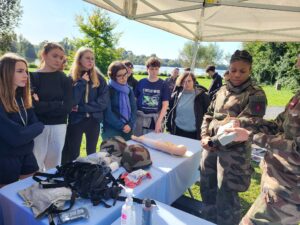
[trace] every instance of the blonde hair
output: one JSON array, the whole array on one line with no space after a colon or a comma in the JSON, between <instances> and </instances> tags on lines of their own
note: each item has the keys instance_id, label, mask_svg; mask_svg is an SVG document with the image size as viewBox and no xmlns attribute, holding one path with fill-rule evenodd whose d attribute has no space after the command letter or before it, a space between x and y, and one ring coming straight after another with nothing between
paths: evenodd
<instances>
[{"instance_id":1,"label":"blonde hair","mask_svg":"<svg viewBox=\"0 0 300 225\"><path fill-rule=\"evenodd\" d=\"M55 49L59 49L64 52L66 51L64 49L60 44L52 42L47 42L47 44L46 42L41 50L39 55L40 55L41 62L39 68L41 69L43 66L44 68L45 62L43 58L43 54L44 55L48 54L51 50Z\"/></svg>"},{"instance_id":2,"label":"blonde hair","mask_svg":"<svg viewBox=\"0 0 300 225\"><path fill-rule=\"evenodd\" d=\"M14 53L5 53L0 59L0 100L6 112L18 112L19 108L15 101L16 93L16 89L14 89L14 79L16 63L19 62L24 62L28 69L28 65L26 60L18 55ZM28 79L25 87L20 89L22 92L22 96L24 103L25 108L31 108L32 104L32 101L30 93L30 80L28 75Z\"/></svg>"},{"instance_id":3,"label":"blonde hair","mask_svg":"<svg viewBox=\"0 0 300 225\"><path fill-rule=\"evenodd\" d=\"M95 55L92 49L85 47L80 47L77 51L74 57L74 60L71 69L71 75L74 83L80 79L81 77L81 73L83 70L82 65L81 67L80 61L83 55L87 52L89 52ZM94 65L90 73L91 80L93 84L93 87L99 87L100 83L97 72L97 68L95 66L95 62Z\"/></svg>"}]
</instances>

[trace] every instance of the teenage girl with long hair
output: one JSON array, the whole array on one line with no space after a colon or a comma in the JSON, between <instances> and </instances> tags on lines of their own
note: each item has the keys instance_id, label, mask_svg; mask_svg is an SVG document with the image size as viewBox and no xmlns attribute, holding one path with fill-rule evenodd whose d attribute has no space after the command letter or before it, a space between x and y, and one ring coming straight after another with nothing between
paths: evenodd
<instances>
[{"instance_id":1,"label":"teenage girl with long hair","mask_svg":"<svg viewBox=\"0 0 300 225\"><path fill-rule=\"evenodd\" d=\"M33 139L42 132L44 127L42 123L38 121L32 109L32 105L29 82L28 69L26 60L13 53L7 53L0 58L0 142L0 187L31 175L38 170L37 162L33 154Z\"/></svg>"},{"instance_id":2,"label":"teenage girl with long hair","mask_svg":"<svg viewBox=\"0 0 300 225\"><path fill-rule=\"evenodd\" d=\"M81 47L76 52L71 70L71 75L73 82L73 108L70 114L66 141L63 153L63 163L71 161L75 159L79 156L81 143L83 134L85 133L86 139L86 150L88 155L96 152L96 146L98 141L100 130L100 124L103 119L103 113L109 103L109 94L107 85L105 80L101 75L95 65L95 56L93 50L85 47Z\"/></svg>"},{"instance_id":3,"label":"teenage girl with long hair","mask_svg":"<svg viewBox=\"0 0 300 225\"><path fill-rule=\"evenodd\" d=\"M72 106L72 82L61 69L62 64L65 57L64 49L58 44L50 42L44 45L41 51L41 65L39 70L31 74L33 97L33 101L34 109L39 120L44 123L45 128L42 134L35 139L34 153L38 162L40 170L46 170L61 164L61 155L65 140L67 117L71 110Z\"/></svg>"}]
</instances>

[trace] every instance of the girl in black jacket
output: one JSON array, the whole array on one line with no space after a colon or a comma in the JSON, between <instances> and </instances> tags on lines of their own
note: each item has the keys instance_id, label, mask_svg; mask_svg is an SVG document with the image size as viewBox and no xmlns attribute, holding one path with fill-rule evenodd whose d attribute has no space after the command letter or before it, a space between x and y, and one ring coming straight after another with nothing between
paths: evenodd
<instances>
[{"instance_id":1,"label":"girl in black jacket","mask_svg":"<svg viewBox=\"0 0 300 225\"><path fill-rule=\"evenodd\" d=\"M71 74L73 82L73 108L71 114L70 112L66 141L63 152L63 163L71 161L75 159L79 156L81 143L83 134L85 133L86 139L86 145L87 155L95 153L100 131L100 124L103 119L103 113L109 103L109 91L105 80L96 69L94 52L90 48L82 47L76 52L71 70Z\"/></svg>"},{"instance_id":2,"label":"girl in black jacket","mask_svg":"<svg viewBox=\"0 0 300 225\"><path fill-rule=\"evenodd\" d=\"M209 105L210 101L208 96L204 90L200 88L196 88L196 78L192 72L185 72L183 75L178 77L177 82L177 86L174 91L171 97L170 105L170 109L168 114L167 127L168 131L172 134L184 137L200 140L201 128L203 117L206 112Z\"/></svg>"},{"instance_id":3,"label":"girl in black jacket","mask_svg":"<svg viewBox=\"0 0 300 225\"><path fill-rule=\"evenodd\" d=\"M38 170L37 162L33 154L33 139L42 132L44 127L42 123L38 121L31 107L31 101L27 63L24 59L15 54L7 53L1 57L0 62L0 146L0 187L31 175Z\"/></svg>"}]
</instances>

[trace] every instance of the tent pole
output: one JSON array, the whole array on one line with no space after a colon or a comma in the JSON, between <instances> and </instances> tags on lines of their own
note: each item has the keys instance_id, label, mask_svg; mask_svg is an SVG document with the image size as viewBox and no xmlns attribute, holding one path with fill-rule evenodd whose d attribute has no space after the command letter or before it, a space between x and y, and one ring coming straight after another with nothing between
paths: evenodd
<instances>
[{"instance_id":1,"label":"tent pole","mask_svg":"<svg viewBox=\"0 0 300 225\"><path fill-rule=\"evenodd\" d=\"M195 65L198 51L199 45L199 41L194 41L194 51L191 67L191 72L194 72Z\"/></svg>"}]
</instances>

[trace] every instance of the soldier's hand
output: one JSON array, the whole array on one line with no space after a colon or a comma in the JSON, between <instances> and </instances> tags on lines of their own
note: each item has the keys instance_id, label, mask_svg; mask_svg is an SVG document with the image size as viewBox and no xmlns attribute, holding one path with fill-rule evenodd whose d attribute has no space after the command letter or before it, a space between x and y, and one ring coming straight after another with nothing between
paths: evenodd
<instances>
[{"instance_id":1,"label":"soldier's hand","mask_svg":"<svg viewBox=\"0 0 300 225\"><path fill-rule=\"evenodd\" d=\"M201 144L203 148L209 151L215 151L216 149L208 144L211 142L211 138L207 136L208 137L203 137L201 140Z\"/></svg>"},{"instance_id":2,"label":"soldier's hand","mask_svg":"<svg viewBox=\"0 0 300 225\"><path fill-rule=\"evenodd\" d=\"M243 142L248 140L251 133L251 132L244 128L236 127L234 128L229 128L225 129L225 132L229 133L232 132L236 133L236 136L233 141L236 142Z\"/></svg>"},{"instance_id":3,"label":"soldier's hand","mask_svg":"<svg viewBox=\"0 0 300 225\"><path fill-rule=\"evenodd\" d=\"M235 127L240 127L241 124L239 119L235 117L231 117L229 118L232 123L232 125L235 129Z\"/></svg>"}]
</instances>

